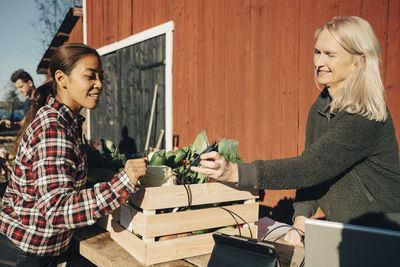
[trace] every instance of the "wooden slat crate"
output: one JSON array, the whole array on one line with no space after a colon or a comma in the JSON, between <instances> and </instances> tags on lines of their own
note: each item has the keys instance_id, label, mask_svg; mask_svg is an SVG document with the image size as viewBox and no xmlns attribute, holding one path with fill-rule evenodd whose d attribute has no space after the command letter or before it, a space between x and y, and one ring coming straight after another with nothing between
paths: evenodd
<instances>
[{"instance_id":1,"label":"wooden slat crate","mask_svg":"<svg viewBox=\"0 0 400 267\"><path fill-rule=\"evenodd\" d=\"M147 265L211 253L214 244L211 233L186 236L181 235L177 238L159 241L160 237L177 234L188 233L199 230L222 228L220 231L230 234L239 234L238 228L225 228L236 224L232 214L239 224L243 224L243 219L246 223L241 229L242 235L257 238L257 226L253 223L258 220L258 191L253 189L239 189L224 183L189 184L189 189L192 196L192 209L173 212L159 213L163 210L188 206L188 198L187 193L183 185L163 187L143 187L129 200L135 207L125 204L111 215L103 219L99 224L111 233L111 237L139 261L143 264ZM141 238L131 232L139 234ZM231 211L230 213L224 209Z\"/></svg>"}]
</instances>

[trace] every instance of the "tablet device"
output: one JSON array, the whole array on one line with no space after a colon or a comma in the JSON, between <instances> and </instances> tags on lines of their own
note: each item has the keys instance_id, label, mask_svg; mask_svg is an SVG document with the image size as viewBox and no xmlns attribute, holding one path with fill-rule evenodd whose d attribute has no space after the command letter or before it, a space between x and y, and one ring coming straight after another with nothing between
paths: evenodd
<instances>
[{"instance_id":1,"label":"tablet device","mask_svg":"<svg viewBox=\"0 0 400 267\"><path fill-rule=\"evenodd\" d=\"M306 221L305 250L305 266L310 267L346 267L361 266L365 267L374 266L383 266L387 267L394 266L400 266L400 231L390 230L372 227L347 224L320 220L308 219Z\"/></svg>"}]
</instances>

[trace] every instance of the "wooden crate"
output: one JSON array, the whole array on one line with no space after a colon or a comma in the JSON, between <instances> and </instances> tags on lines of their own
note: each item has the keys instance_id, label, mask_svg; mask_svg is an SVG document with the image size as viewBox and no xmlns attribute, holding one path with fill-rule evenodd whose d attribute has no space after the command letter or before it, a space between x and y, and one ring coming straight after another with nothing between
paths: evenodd
<instances>
[{"instance_id":1,"label":"wooden crate","mask_svg":"<svg viewBox=\"0 0 400 267\"><path fill-rule=\"evenodd\" d=\"M111 233L111 237L139 261L143 264L147 265L211 253L214 244L211 233L181 237L160 241L158 237L207 229L223 228L225 229L218 230L229 234L238 234L239 230L234 228L224 228L228 226L236 225L233 214L239 224L243 224L243 220L248 223L241 228L242 235L257 238L257 228L254 222L258 221L258 191L253 189L239 189L230 185L221 183L189 184L189 189L192 195L192 209L183 211L160 213L160 210L170 209L188 206L188 200L187 193L183 185L164 187L155 187L141 188L130 200L136 207L125 204L116 212L100 221L101 226ZM142 239L131 232L132 230L141 235ZM230 213L223 209L231 211Z\"/></svg>"}]
</instances>

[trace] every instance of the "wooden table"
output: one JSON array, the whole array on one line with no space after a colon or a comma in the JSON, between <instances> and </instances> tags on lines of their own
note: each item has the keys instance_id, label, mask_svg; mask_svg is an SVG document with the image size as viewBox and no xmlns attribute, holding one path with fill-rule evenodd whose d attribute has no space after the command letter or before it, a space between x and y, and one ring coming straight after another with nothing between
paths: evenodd
<instances>
[{"instance_id":1,"label":"wooden table","mask_svg":"<svg viewBox=\"0 0 400 267\"><path fill-rule=\"evenodd\" d=\"M135 267L142 267L143 265L139 262L110 237L110 234L103 229L96 225L83 228L77 230L74 236L74 240L73 247L77 249L81 255L97 266L106 267L128 266ZM163 267L180 267L207 266L210 255L204 255L202 256L194 257L182 260L178 260L159 264L152 265L152 266Z\"/></svg>"},{"instance_id":2,"label":"wooden table","mask_svg":"<svg viewBox=\"0 0 400 267\"><path fill-rule=\"evenodd\" d=\"M142 267L143 265L139 262L110 237L110 233L96 225L93 226L77 229L75 235L74 234L73 248L77 249L81 255L94 264L101 267L116 267L121 266ZM282 244L276 244L276 249L281 261L281 267L292 267L299 266L301 259L295 256L295 249L300 249L280 243ZM210 254L178 260L152 265L158 267L194 267L192 266L206 267L210 256Z\"/></svg>"}]
</instances>

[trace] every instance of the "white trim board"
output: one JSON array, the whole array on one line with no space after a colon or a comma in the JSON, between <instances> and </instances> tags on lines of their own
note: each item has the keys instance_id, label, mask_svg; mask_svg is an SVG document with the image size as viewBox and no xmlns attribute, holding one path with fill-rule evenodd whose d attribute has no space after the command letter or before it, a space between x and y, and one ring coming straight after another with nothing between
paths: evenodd
<instances>
[{"instance_id":1,"label":"white trim board","mask_svg":"<svg viewBox=\"0 0 400 267\"><path fill-rule=\"evenodd\" d=\"M163 24L154 27L133 35L121 40L97 49L98 53L102 56L104 55L115 51L126 47L143 41L149 39L165 34L174 30L174 25L173 21L170 21Z\"/></svg>"},{"instance_id":2,"label":"white trim board","mask_svg":"<svg viewBox=\"0 0 400 267\"><path fill-rule=\"evenodd\" d=\"M87 44L87 9L86 0L83 0L83 30L83 42L86 46Z\"/></svg>"},{"instance_id":3,"label":"white trim board","mask_svg":"<svg viewBox=\"0 0 400 267\"><path fill-rule=\"evenodd\" d=\"M165 34L166 35L165 42L166 40L165 51L165 108L165 133L164 137L165 143L165 149L168 151L173 149L173 136L172 132L173 128L173 106L172 83L172 71L173 49L173 40L174 22L170 21L141 32L116 42L97 49L98 53L102 56L115 51L140 42ZM88 138L90 141L90 112L88 109Z\"/></svg>"}]
</instances>

